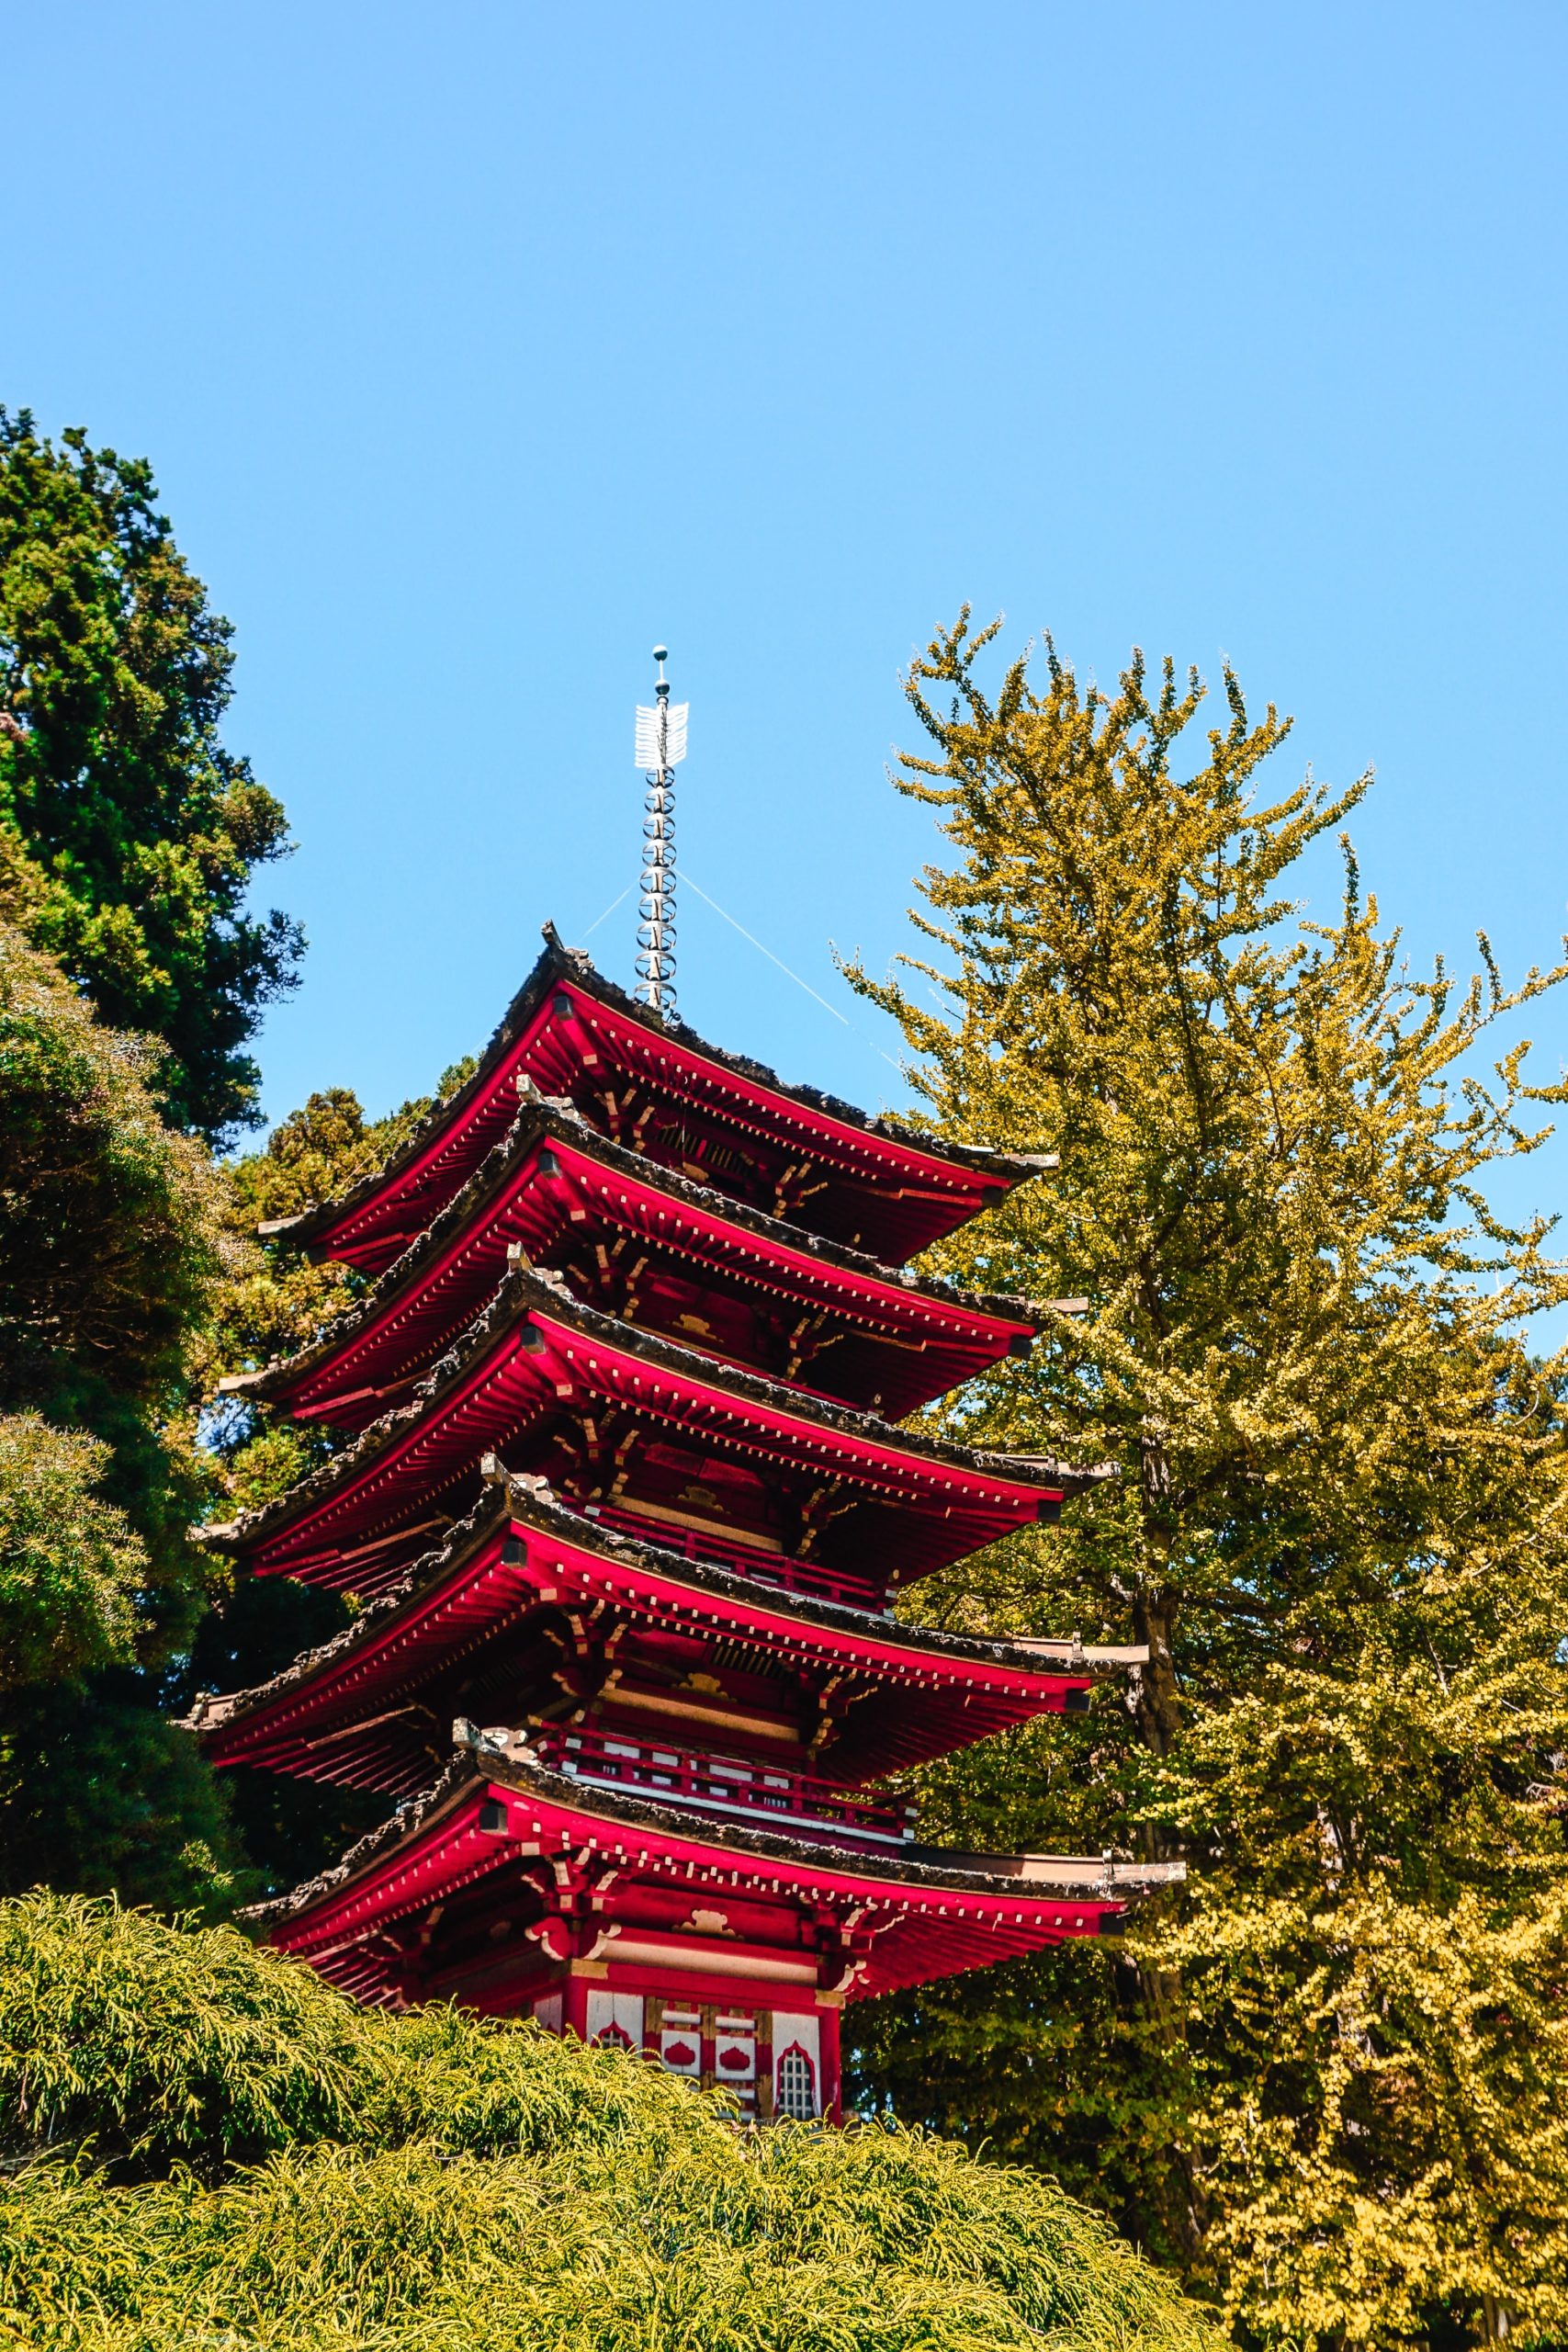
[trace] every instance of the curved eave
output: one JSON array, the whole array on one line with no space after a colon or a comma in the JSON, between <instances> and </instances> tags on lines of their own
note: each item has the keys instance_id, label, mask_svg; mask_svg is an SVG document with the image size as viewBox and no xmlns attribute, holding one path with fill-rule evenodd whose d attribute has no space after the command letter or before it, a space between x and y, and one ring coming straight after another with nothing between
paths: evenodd
<instances>
[{"instance_id":1,"label":"curved eave","mask_svg":"<svg viewBox=\"0 0 1568 2352\"><path fill-rule=\"evenodd\" d=\"M886 1857L704 1818L652 1801L585 1787L533 1763L479 1752L460 1755L425 1795L357 1845L336 1868L248 1914L276 1946L319 1965L339 1961L414 1912L442 1903L518 1859L570 1853L616 1862L626 1875L678 1880L683 1889L757 1889L780 1900L851 1917L873 1957L849 1990L863 1996L1100 1931L1137 1902L1181 1879L1180 1864L1134 1864L1085 1857L1011 1856L965 1857L957 1868L928 1849ZM701 1946L688 1942L689 1965L701 1969Z\"/></svg>"},{"instance_id":2,"label":"curved eave","mask_svg":"<svg viewBox=\"0 0 1568 2352\"><path fill-rule=\"evenodd\" d=\"M332 1202L265 1227L264 1231L331 1253L348 1241L355 1226L368 1227L379 1205L389 1211L404 1190L439 1188L439 1163L461 1158L468 1131L478 1122L487 1139L466 1155L465 1174L494 1138L492 1130L511 1124L509 1091L551 992L559 989L643 1033L669 1054L748 1096L764 1114L770 1109L782 1143L807 1117L848 1161L879 1159L896 1182L902 1163L909 1175L968 1195L980 1184L1000 1194L1040 1172L1049 1160L932 1140L886 1118L874 1118L817 1089L789 1086L763 1065L712 1046L679 1022L662 1020L600 974L584 955L566 948L547 923L544 952L499 1024L470 1079L430 1112L396 1155ZM464 1180L459 1174L442 1198Z\"/></svg>"},{"instance_id":3,"label":"curved eave","mask_svg":"<svg viewBox=\"0 0 1568 2352\"><path fill-rule=\"evenodd\" d=\"M525 1339L538 1340L540 1363L570 1362L584 1380L625 1379L635 1390L642 1374L663 1376L669 1394L706 1404L757 1434L756 1443L794 1444L803 1461L815 1453L823 1467L835 1446L844 1460L909 1476L919 1487L947 1472L946 1487L987 1497L1015 1511L1017 1523L1113 1472L1108 1465L1082 1473L1044 1460L986 1453L899 1428L875 1416L813 1399L583 1307L550 1281L520 1269L502 1281L490 1306L403 1406L387 1414L284 1496L228 1523L196 1530L199 1541L241 1553L271 1545L350 1498L380 1469L389 1477L414 1441L436 1428L450 1400L469 1397L504 1342L513 1363Z\"/></svg>"},{"instance_id":4,"label":"curved eave","mask_svg":"<svg viewBox=\"0 0 1568 2352\"><path fill-rule=\"evenodd\" d=\"M367 1605L352 1625L259 1687L198 1702L188 1721L216 1763L254 1761L288 1770L289 1744L418 1689L434 1668L493 1638L497 1631L536 1607L596 1600L671 1626L721 1626L791 1657L899 1683L911 1691L954 1686L1008 1706L1013 1719L1061 1709L1066 1692L1086 1690L1092 1679L1146 1662L1146 1647L1089 1647L1066 1640L1026 1648L900 1625L836 1602L761 1591L740 1575L598 1530L552 1499L540 1482L502 1479L493 1494L442 1546L421 1560L391 1592ZM502 1557L512 1536L521 1538L522 1560ZM972 1736L984 1737L995 1726L987 1720Z\"/></svg>"},{"instance_id":5,"label":"curved eave","mask_svg":"<svg viewBox=\"0 0 1568 2352\"><path fill-rule=\"evenodd\" d=\"M878 1319L896 1334L927 1324L934 1345L975 1351L977 1370L1005 1355L1010 1346L1032 1336L1043 1312L1020 1297L965 1293L927 1277L888 1267L867 1254L769 1216L615 1143L562 1101L536 1099L527 1103L467 1184L378 1280L367 1296L333 1319L310 1345L256 1372L232 1376L221 1384L223 1392L288 1404L333 1392L333 1371L391 1330L450 1270L472 1235L488 1230L522 1189L521 1182L540 1149L554 1147L569 1186L582 1162L610 1187L622 1187L671 1218L671 1232L656 1238L679 1253L682 1230L717 1245L730 1272L753 1260L774 1270L777 1292L867 1320L867 1336L874 1340ZM951 1385L944 1377L926 1393Z\"/></svg>"}]
</instances>

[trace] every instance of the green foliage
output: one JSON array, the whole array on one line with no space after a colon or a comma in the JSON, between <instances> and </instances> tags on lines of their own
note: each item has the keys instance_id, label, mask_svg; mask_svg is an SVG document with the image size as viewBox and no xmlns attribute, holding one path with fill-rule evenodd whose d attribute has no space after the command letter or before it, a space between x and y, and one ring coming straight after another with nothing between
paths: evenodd
<instances>
[{"instance_id":1,"label":"green foliage","mask_svg":"<svg viewBox=\"0 0 1568 2352\"><path fill-rule=\"evenodd\" d=\"M90 1479L96 1503L123 1512L139 1552L133 1651L116 1642L111 1654L152 1667L188 1641L213 1570L186 1532L202 1507L208 1481L189 1430L175 1418L187 1393L193 1328L209 1313L226 1253L217 1182L203 1148L164 1125L152 1093L161 1049L103 1027L51 961L0 920L0 1411L39 1415L57 1430L86 1432L102 1442ZM5 1678L54 1680L88 1664L63 1623L58 1655ZM29 1573L15 1557L6 1572L14 1584ZM28 1509L19 1487L11 1510Z\"/></svg>"},{"instance_id":2,"label":"green foliage","mask_svg":"<svg viewBox=\"0 0 1568 2352\"><path fill-rule=\"evenodd\" d=\"M319 1092L276 1127L265 1147L220 1169L228 1263L201 1340L196 1378L209 1397L222 1377L293 1353L365 1292L365 1280L345 1266L313 1260L283 1237L257 1245L255 1228L338 1195L358 1177L382 1165L433 1104L430 1097L411 1100L381 1121L367 1121L353 1092L339 1089ZM183 1688L232 1690L262 1681L348 1622L344 1600L278 1578L240 1578L204 1622L195 1643ZM386 1811L376 1796L246 1770L228 1778L228 1801L245 1851L268 1891L280 1891L328 1866ZM241 1403L225 1403L205 1416L202 1437L230 1509L252 1508L288 1490L332 1449L328 1431L299 1429L285 1416ZM446 1094L470 1074L471 1061L446 1071L439 1091Z\"/></svg>"},{"instance_id":3,"label":"green foliage","mask_svg":"<svg viewBox=\"0 0 1568 2352\"><path fill-rule=\"evenodd\" d=\"M203 1148L164 1125L151 1091L159 1049L103 1027L50 960L0 922L0 1080L6 1114L0 1125L0 1409L38 1413L56 1427L85 1430L106 1444L94 1476L107 1501L123 1510L148 1555L137 1615L136 1657L150 1664L187 1636L211 1570L185 1533L205 1491L200 1462L171 1418L185 1399L193 1329L209 1312L225 1256L218 1188ZM69 1671L65 1652L51 1672Z\"/></svg>"},{"instance_id":4,"label":"green foliage","mask_svg":"<svg viewBox=\"0 0 1568 2352\"><path fill-rule=\"evenodd\" d=\"M179 1932L115 1904L39 1894L0 1905L0 2107L14 2154L91 2141L96 2159L114 2164L117 2177L150 2177L181 2162L216 2176L293 2142L349 2134L359 2078L355 2018L304 1971L226 1928Z\"/></svg>"},{"instance_id":5,"label":"green foliage","mask_svg":"<svg viewBox=\"0 0 1568 2352\"><path fill-rule=\"evenodd\" d=\"M48 1386L62 1365L78 1365L108 1389L143 1404L178 1377L188 1328L204 1313L220 1261L213 1173L198 1146L168 1131L153 1097L161 1054L152 1044L104 1028L52 962L0 921L0 1086L6 1107L0 1134L0 1391L8 1401Z\"/></svg>"},{"instance_id":6,"label":"green foliage","mask_svg":"<svg viewBox=\"0 0 1568 2352\"><path fill-rule=\"evenodd\" d=\"M80 1433L53 1430L35 1414L0 1415L0 1695L25 1684L73 1679L94 1668L129 1661L133 1654L135 1599L147 1581L146 1552L123 1512L105 1503L95 1490L108 1460L108 1447Z\"/></svg>"},{"instance_id":7,"label":"green foliage","mask_svg":"<svg viewBox=\"0 0 1568 2352\"><path fill-rule=\"evenodd\" d=\"M961 2149L902 2132L739 2131L721 2104L636 2059L435 2009L402 2018L355 2010L307 1973L225 1931L183 1936L109 1907L43 1899L0 1909L0 2109L16 2120L0 2247L0 2319L29 2344L73 2348L225 2343L351 2352L414 2345L455 2352L474 2343L593 2352L1195 2352L1216 2342L1202 2320L1087 2211L1042 2179L969 2160Z\"/></svg>"},{"instance_id":8,"label":"green foliage","mask_svg":"<svg viewBox=\"0 0 1568 2352\"><path fill-rule=\"evenodd\" d=\"M207 1766L192 1736L171 1722L167 1688L154 1677L108 1672L75 1686L29 1687L11 1695L0 1714L0 1894L42 1886L132 1897L167 1914L219 1918L260 1890L237 1848L224 1781Z\"/></svg>"},{"instance_id":9,"label":"green foliage","mask_svg":"<svg viewBox=\"0 0 1568 2352\"><path fill-rule=\"evenodd\" d=\"M189 1643L208 1600L215 1568L186 1533L210 1487L187 1418L193 1325L209 1314L226 1253L214 1175L202 1147L165 1126L152 1091L160 1049L103 1027L50 960L3 922L0 926L0 1891L32 1883L108 1888L176 1906L221 1905L233 1887L220 1798L187 1736L168 1726L164 1673Z\"/></svg>"},{"instance_id":10,"label":"green foliage","mask_svg":"<svg viewBox=\"0 0 1568 2352\"><path fill-rule=\"evenodd\" d=\"M1305 923L1285 894L1294 866L1365 791L1258 793L1258 772L1286 733L1273 711L1254 724L1237 685L1184 774L1175 762L1202 691L1133 662L1113 697L1082 690L1049 646L1040 691L1021 661L988 697L964 620L917 663L909 691L934 750L906 761L902 787L940 810L956 864L925 873L919 987L852 978L901 1021L931 1121L976 1142L1060 1150L1063 1167L932 1254L940 1269L983 1286L1090 1299L1082 1320L1051 1313L1035 1354L967 1391L955 1418L971 1439L1114 1464L1122 1475L1069 1506L1059 1535L1025 1537L921 1588L919 1613L994 1631L1134 1633L1153 1653L1125 1707L1107 1690L1088 1719L955 1758L928 1776L923 1826L959 1844L1093 1848L1114 1839L1189 1858L1187 1895L1140 1922L1122 1958L1071 1952L886 2004L865 2022L865 2075L905 2111L1050 2161L1270 2346L1389 2344L1568 2326L1562 2118L1568 2111L1568 1871L1562 1830L1568 1696L1560 1639L1568 1611L1562 1359L1532 1360L1526 1318L1568 1300L1542 1220L1510 1230L1485 1204L1488 1168L1535 1147L1528 1114L1564 1091L1528 1081L1522 1045L1475 1075L1488 1028L1562 978L1534 974L1508 995L1482 944L1482 978L1410 978L1350 858L1337 920Z\"/></svg>"},{"instance_id":11,"label":"green foliage","mask_svg":"<svg viewBox=\"0 0 1568 2352\"><path fill-rule=\"evenodd\" d=\"M108 1023L161 1037L172 1050L159 1072L159 1091L175 1122L214 1139L255 1119L256 1068L244 1050L266 1002L291 986L302 943L298 927L276 910L258 921L244 910L254 872L288 848L281 806L221 744L218 727L231 695L231 632L176 549L147 464L89 448L82 430L66 431L58 448L38 435L29 413L0 412L0 881L17 921L88 990Z\"/></svg>"},{"instance_id":12,"label":"green foliage","mask_svg":"<svg viewBox=\"0 0 1568 2352\"><path fill-rule=\"evenodd\" d=\"M230 1240L230 1268L208 1330L202 1376L209 1391L221 1376L289 1356L310 1342L331 1318L352 1306L367 1285L351 1267L314 1259L283 1236L256 1246L257 1226L287 1219L344 1193L357 1178L382 1166L432 1107L434 1097L414 1098L379 1121L367 1121L353 1091L334 1088L315 1094L275 1127L264 1148L233 1160L223 1169L223 1216ZM328 1440L248 1407L240 1408L213 1431L231 1498L237 1507L252 1507L288 1488L319 1457ZM447 1094L470 1073L469 1060L446 1071L437 1092Z\"/></svg>"}]
</instances>

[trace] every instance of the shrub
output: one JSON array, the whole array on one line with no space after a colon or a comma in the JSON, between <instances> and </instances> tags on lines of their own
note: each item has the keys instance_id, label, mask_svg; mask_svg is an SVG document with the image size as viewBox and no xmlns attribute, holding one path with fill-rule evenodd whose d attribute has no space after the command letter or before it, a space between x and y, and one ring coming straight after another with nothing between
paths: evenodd
<instances>
[{"instance_id":1,"label":"shrub","mask_svg":"<svg viewBox=\"0 0 1568 2352\"><path fill-rule=\"evenodd\" d=\"M1218 2342L1201 2315L1094 2217L1040 2177L971 2159L959 2148L891 2128L740 2127L728 2107L635 2058L434 2007L402 2018L355 2009L305 1971L222 1928L193 1934L104 1904L39 1895L0 1905L0 2089L17 2165L0 2211L0 2328L62 2352L186 2352L197 2344L246 2352L468 2352L475 2342L509 2352L1201 2352Z\"/></svg>"}]
</instances>

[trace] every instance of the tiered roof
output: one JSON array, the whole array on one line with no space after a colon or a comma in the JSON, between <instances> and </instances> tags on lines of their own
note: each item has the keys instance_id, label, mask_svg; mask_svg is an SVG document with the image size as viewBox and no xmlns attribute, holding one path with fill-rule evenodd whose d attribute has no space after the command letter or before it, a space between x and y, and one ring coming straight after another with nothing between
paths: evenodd
<instances>
[{"instance_id":1,"label":"tiered roof","mask_svg":"<svg viewBox=\"0 0 1568 2352\"><path fill-rule=\"evenodd\" d=\"M784 1680L808 1669L832 1683L830 1737L821 1745L821 1763L848 1786L930 1759L1039 1713L1079 1712L1095 1679L1146 1661L1146 1648L1088 1646L1078 1640L998 1643L904 1624L819 1597L784 1593L763 1598L753 1577L671 1554L603 1528L563 1508L545 1483L495 1470L481 1506L343 1632L257 1689L200 1702L193 1717L215 1762L249 1762L310 1778L410 1794L429 1782L432 1755L447 1751L451 1716L479 1704L478 1663L554 1611L612 1611L613 1624L648 1627L708 1659L740 1657ZM681 1713L699 1731L703 1709L689 1698Z\"/></svg>"},{"instance_id":2,"label":"tiered roof","mask_svg":"<svg viewBox=\"0 0 1568 2352\"><path fill-rule=\"evenodd\" d=\"M513 1125L520 1077L539 1091L591 1107L614 1141L635 1141L647 1157L733 1191L776 1216L807 1223L812 1231L900 1261L1005 1197L1014 1185L1055 1163L1052 1156L1021 1156L951 1143L860 1111L815 1089L787 1085L761 1064L720 1050L624 993L547 926L545 949L466 1083L434 1108L392 1159L329 1204L260 1229L376 1272L423 1233ZM716 1131L713 1137L683 1126L682 1108Z\"/></svg>"},{"instance_id":3,"label":"tiered roof","mask_svg":"<svg viewBox=\"0 0 1568 2352\"><path fill-rule=\"evenodd\" d=\"M511 1464L604 1489L597 1509L696 1534L716 1552L808 1588L880 1596L890 1582L924 1575L1017 1528L1055 1515L1065 1494L1099 1476L1038 1458L980 1452L892 1424L737 1368L581 1306L558 1279L516 1267L498 1285L488 1306L412 1394L279 1499L205 1532L207 1542L244 1554L252 1569L364 1593L379 1590L473 1503L480 1454L502 1452ZM782 1536L745 1515L750 1490L740 1489L727 1526L626 1486L615 1457L628 1426L637 1432L628 1464L641 1452L673 1482L699 1460L709 1478L757 1478L759 1464L793 1480L804 1498L820 1498L824 1533L806 1562L786 1553ZM654 1453L660 1442L677 1460L668 1466Z\"/></svg>"},{"instance_id":4,"label":"tiered roof","mask_svg":"<svg viewBox=\"0 0 1568 2352\"><path fill-rule=\"evenodd\" d=\"M511 1128L422 1235L384 1271L369 1294L328 1325L315 1342L287 1361L224 1381L224 1392L286 1405L299 1418L358 1429L408 1393L450 1337L481 1309L515 1252L536 1266L566 1261L577 1294L635 1324L694 1344L705 1321L682 1302L694 1273L736 1308L708 1337L707 1352L751 1358L758 1311L780 1324L795 1350L773 1374L785 1385L901 1416L1009 1355L1026 1354L1043 1311L1075 1311L1083 1303L974 1295L789 1225L608 1140L567 1101L541 1099L531 1091Z\"/></svg>"},{"instance_id":5,"label":"tiered roof","mask_svg":"<svg viewBox=\"0 0 1568 2352\"><path fill-rule=\"evenodd\" d=\"M727 1989L762 1983L857 1997L903 1988L1076 1938L1117 1932L1128 1902L1179 1878L1179 1865L1035 1855L966 1857L905 1848L892 1857L694 1815L651 1801L584 1785L502 1748L465 1725L466 1747L426 1794L362 1841L336 1868L254 1912L272 1939L362 1998L382 1999L418 1955L433 1908L447 1932L448 1967L421 1986L435 1997L449 1989L481 2006L502 2002L517 1957L496 1948L514 1931L558 1960L615 1961L628 1968L711 1977Z\"/></svg>"}]
</instances>

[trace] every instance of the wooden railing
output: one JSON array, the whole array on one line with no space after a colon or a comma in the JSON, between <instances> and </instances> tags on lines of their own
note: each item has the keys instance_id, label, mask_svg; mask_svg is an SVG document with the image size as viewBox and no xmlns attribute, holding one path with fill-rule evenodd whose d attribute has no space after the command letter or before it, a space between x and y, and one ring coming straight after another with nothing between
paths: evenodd
<instances>
[{"instance_id":1,"label":"wooden railing","mask_svg":"<svg viewBox=\"0 0 1568 2352\"><path fill-rule=\"evenodd\" d=\"M644 1790L703 1807L754 1817L760 1815L780 1828L824 1826L862 1839L897 1846L913 1838L913 1806L906 1802L868 1800L849 1795L830 1783L773 1764L586 1730L549 1728L530 1735L530 1745L547 1766L582 1779Z\"/></svg>"},{"instance_id":2,"label":"wooden railing","mask_svg":"<svg viewBox=\"0 0 1568 2352\"><path fill-rule=\"evenodd\" d=\"M671 1520L642 1516L635 1509L617 1504L573 1505L597 1522L686 1557L738 1570L763 1585L824 1597L871 1611L882 1611L882 1596L864 1581L817 1564L728 1537L719 1532L686 1526Z\"/></svg>"}]
</instances>

